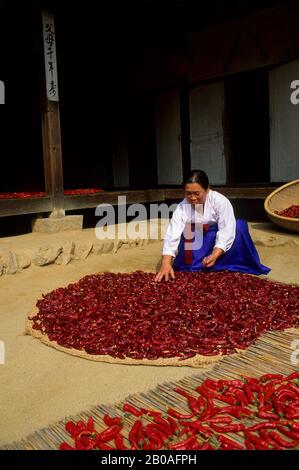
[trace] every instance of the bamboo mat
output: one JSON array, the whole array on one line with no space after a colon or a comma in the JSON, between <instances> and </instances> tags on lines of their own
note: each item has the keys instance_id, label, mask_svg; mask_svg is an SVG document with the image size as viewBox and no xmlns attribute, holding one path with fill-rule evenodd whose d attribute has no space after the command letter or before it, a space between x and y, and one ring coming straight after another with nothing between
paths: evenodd
<instances>
[{"instance_id":1,"label":"bamboo mat","mask_svg":"<svg viewBox=\"0 0 299 470\"><path fill-rule=\"evenodd\" d=\"M277 373L288 374L295 370L299 370L299 363L293 365L291 361L292 347L292 342L299 339L299 329L290 329L285 331L269 332L257 340L255 344L239 355L229 356L224 357L221 361L197 374L185 378L175 383L170 382L159 385L156 389L129 396L122 402L114 405L100 405L89 410L72 417L67 417L55 424L40 430L20 441L4 446L0 450L57 450L62 440L73 444L65 430L65 422L69 420L87 420L89 416L93 416L98 431L104 430L105 426L102 419L105 413L114 416L121 416L125 424L124 429L130 429L136 419L124 415L122 408L125 402L139 407L143 407L165 412L170 405L180 412L189 412L185 399L173 391L174 387L179 387L187 391L191 392L207 377L214 379L225 379L238 378L241 374L256 377L260 376L266 373ZM239 443L243 442L242 434L231 434L230 438ZM258 417L251 422L259 422ZM128 444L127 438L124 443Z\"/></svg>"}]
</instances>

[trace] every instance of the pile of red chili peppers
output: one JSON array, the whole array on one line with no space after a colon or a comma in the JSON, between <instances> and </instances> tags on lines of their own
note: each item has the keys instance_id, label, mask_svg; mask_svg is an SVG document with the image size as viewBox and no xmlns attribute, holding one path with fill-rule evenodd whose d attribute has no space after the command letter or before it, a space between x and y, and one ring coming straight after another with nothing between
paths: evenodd
<instances>
[{"instance_id":1,"label":"pile of red chili peppers","mask_svg":"<svg viewBox=\"0 0 299 470\"><path fill-rule=\"evenodd\" d=\"M275 213L281 216L292 218L299 218L299 205L293 205L289 207L279 212L280 211L275 211Z\"/></svg>"},{"instance_id":2,"label":"pile of red chili peppers","mask_svg":"<svg viewBox=\"0 0 299 470\"><path fill-rule=\"evenodd\" d=\"M74 441L72 446L65 442L60 445L60 450L90 450L94 449L107 450L158 450L162 449L183 450L278 450L299 448L299 373L295 372L288 376L277 374L266 374L259 378L245 377L240 380L217 380L207 379L192 392L175 387L174 391L183 397L182 406L187 405L189 412L182 413L172 408L164 412L135 407L127 403L123 406L124 416L113 417L105 415L103 419L106 428L98 433L92 416L85 425L84 421L66 423L66 430ZM130 424L126 426L128 419Z\"/></svg>"},{"instance_id":3,"label":"pile of red chili peppers","mask_svg":"<svg viewBox=\"0 0 299 470\"><path fill-rule=\"evenodd\" d=\"M245 349L266 331L283 329L299 325L299 286L287 285L243 274L230 272L192 273L176 273L175 280L158 283L154 280L155 274L138 272L123 274L106 273L87 276L65 288L60 288L46 295L37 302L38 312L33 318L33 328L48 336L49 340L57 343L66 348L72 348L96 355L107 355L120 359L130 358L140 360L144 359L153 360L175 357L181 360L200 354L204 356L234 353L237 349Z\"/></svg>"},{"instance_id":4,"label":"pile of red chili peppers","mask_svg":"<svg viewBox=\"0 0 299 470\"><path fill-rule=\"evenodd\" d=\"M46 192L38 191L33 191L29 192L4 192L0 193L0 199L22 199L29 198L44 197L46 196ZM98 193L104 191L101 189L73 189L69 190L65 190L64 193L66 195L85 195Z\"/></svg>"}]
</instances>

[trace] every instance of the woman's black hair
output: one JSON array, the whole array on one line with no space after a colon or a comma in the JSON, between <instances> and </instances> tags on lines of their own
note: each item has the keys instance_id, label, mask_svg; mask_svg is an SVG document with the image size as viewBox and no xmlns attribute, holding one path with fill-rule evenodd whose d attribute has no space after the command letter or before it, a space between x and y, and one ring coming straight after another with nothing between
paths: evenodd
<instances>
[{"instance_id":1,"label":"woman's black hair","mask_svg":"<svg viewBox=\"0 0 299 470\"><path fill-rule=\"evenodd\" d=\"M184 181L184 187L187 183L188 184L196 183L201 185L203 189L207 190L209 186L209 180L207 174L202 170L193 170L189 177Z\"/></svg>"}]
</instances>

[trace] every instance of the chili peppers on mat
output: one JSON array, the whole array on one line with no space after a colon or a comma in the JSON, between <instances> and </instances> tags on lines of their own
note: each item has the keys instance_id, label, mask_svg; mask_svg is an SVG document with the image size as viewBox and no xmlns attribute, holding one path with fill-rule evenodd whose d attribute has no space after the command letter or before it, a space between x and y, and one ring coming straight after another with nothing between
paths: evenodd
<instances>
[{"instance_id":1,"label":"chili peppers on mat","mask_svg":"<svg viewBox=\"0 0 299 470\"><path fill-rule=\"evenodd\" d=\"M105 273L87 276L65 288L59 288L45 295L37 303L38 312L32 319L32 328L47 336L48 340L66 348L82 351L88 354L112 357L119 360L127 359L156 361L160 359L176 358L183 361L198 356L211 356L234 353L238 349L245 349L256 341L259 336L269 330L277 330L299 326L299 286L284 284L245 274L229 272L178 272L174 280L159 283L154 280L155 274L138 271L131 273ZM232 380L229 385L234 390L239 389L239 397L230 395L222 398L228 404L233 405L242 398L242 405L251 404L253 399L250 390L255 390L254 384L248 383L249 388L240 389L238 381ZM214 398L221 393L209 381L202 390L204 397L208 393Z\"/></svg>"},{"instance_id":2,"label":"chili peppers on mat","mask_svg":"<svg viewBox=\"0 0 299 470\"><path fill-rule=\"evenodd\" d=\"M0 199L20 199L35 198L44 197L47 195L46 192L38 191L30 191L25 192L1 192L0 195ZM98 193L104 191L101 189L92 188L89 188L85 189L77 189L65 190L64 193L66 195L90 195Z\"/></svg>"},{"instance_id":3,"label":"chili peppers on mat","mask_svg":"<svg viewBox=\"0 0 299 470\"><path fill-rule=\"evenodd\" d=\"M266 374L259 378L245 377L241 380L215 380L208 378L193 389L182 386L173 389L173 395L178 397L179 408L170 407L163 410L154 410L127 403L123 404L121 416L109 416L106 412L101 423L95 422L91 416L86 424L81 420L77 422L70 421L64 426L74 443L62 442L60 450L160 450L164 449L177 450L270 450L299 449L299 373L295 372L287 376L279 374ZM222 398L233 397L235 405L227 405Z\"/></svg>"}]
</instances>

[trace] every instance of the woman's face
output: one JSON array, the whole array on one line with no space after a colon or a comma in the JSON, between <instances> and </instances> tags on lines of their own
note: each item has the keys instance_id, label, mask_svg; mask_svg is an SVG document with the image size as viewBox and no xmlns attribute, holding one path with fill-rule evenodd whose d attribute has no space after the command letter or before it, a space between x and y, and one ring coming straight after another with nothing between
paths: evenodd
<instances>
[{"instance_id":1,"label":"woman's face","mask_svg":"<svg viewBox=\"0 0 299 470\"><path fill-rule=\"evenodd\" d=\"M189 203L190 203L194 206L197 204L204 204L209 188L206 191L200 184L196 183L189 183L185 185L185 197Z\"/></svg>"}]
</instances>

